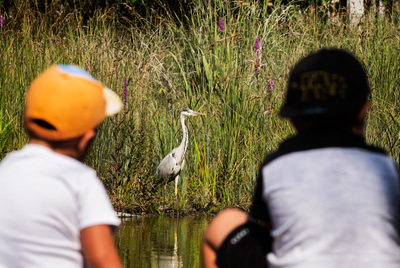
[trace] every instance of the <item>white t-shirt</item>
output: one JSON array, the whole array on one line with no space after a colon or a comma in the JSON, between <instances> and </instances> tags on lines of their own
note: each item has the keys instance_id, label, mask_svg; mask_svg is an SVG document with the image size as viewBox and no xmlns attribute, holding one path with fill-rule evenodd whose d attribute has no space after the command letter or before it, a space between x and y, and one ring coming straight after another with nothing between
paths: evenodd
<instances>
[{"instance_id":1,"label":"white t-shirt","mask_svg":"<svg viewBox=\"0 0 400 268\"><path fill-rule=\"evenodd\" d=\"M274 251L267 256L270 267L277 268L305 268L354 268L400 268L400 243L398 234L399 196L399 179L395 165L386 155L357 148L323 148L291 153L278 158L263 167L262 172L264 189L262 195L264 200L268 205L274 228L271 233L274 239Z\"/></svg>"},{"instance_id":2,"label":"white t-shirt","mask_svg":"<svg viewBox=\"0 0 400 268\"><path fill-rule=\"evenodd\" d=\"M120 222L110 202L104 187L93 169L74 159L54 152L48 148L38 145L29 144L20 150L10 153L0 164L0 267L14 268L23 267L83 267L83 257L81 252L80 231L85 228L96 225L103 225L118 226Z\"/></svg>"}]
</instances>

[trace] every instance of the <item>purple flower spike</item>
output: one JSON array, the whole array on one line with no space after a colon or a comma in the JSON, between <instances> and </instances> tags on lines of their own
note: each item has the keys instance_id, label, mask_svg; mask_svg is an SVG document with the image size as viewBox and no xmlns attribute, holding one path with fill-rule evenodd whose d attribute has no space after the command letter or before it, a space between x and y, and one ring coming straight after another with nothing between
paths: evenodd
<instances>
[{"instance_id":1,"label":"purple flower spike","mask_svg":"<svg viewBox=\"0 0 400 268\"><path fill-rule=\"evenodd\" d=\"M225 19L221 18L219 24L220 28L219 32L222 33L224 32L224 20Z\"/></svg>"},{"instance_id":2,"label":"purple flower spike","mask_svg":"<svg viewBox=\"0 0 400 268\"><path fill-rule=\"evenodd\" d=\"M4 26L3 25L4 20L3 16L0 16L0 27Z\"/></svg>"},{"instance_id":3,"label":"purple flower spike","mask_svg":"<svg viewBox=\"0 0 400 268\"><path fill-rule=\"evenodd\" d=\"M274 87L274 80L270 79L268 81L268 89L271 95L273 93Z\"/></svg>"},{"instance_id":4,"label":"purple flower spike","mask_svg":"<svg viewBox=\"0 0 400 268\"><path fill-rule=\"evenodd\" d=\"M124 79L124 84L123 82L124 88L124 94L123 98L124 102L124 106L128 105L127 104L128 98L128 87L129 83L126 77Z\"/></svg>"},{"instance_id":5,"label":"purple flower spike","mask_svg":"<svg viewBox=\"0 0 400 268\"><path fill-rule=\"evenodd\" d=\"M259 42L259 38L257 35L255 42L255 46L254 44L256 54L255 67L255 72L256 74L260 73L258 71L260 67L260 58L259 51L260 47Z\"/></svg>"},{"instance_id":6,"label":"purple flower spike","mask_svg":"<svg viewBox=\"0 0 400 268\"><path fill-rule=\"evenodd\" d=\"M259 51L259 47L260 49L259 42L259 38L258 35L255 41L255 51L258 55Z\"/></svg>"}]
</instances>

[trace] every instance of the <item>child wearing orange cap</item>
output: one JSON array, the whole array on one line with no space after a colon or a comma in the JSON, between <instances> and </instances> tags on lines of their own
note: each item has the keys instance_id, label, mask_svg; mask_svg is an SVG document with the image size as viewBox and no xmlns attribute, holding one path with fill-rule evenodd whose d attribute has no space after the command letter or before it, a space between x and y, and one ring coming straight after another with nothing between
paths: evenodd
<instances>
[{"instance_id":1,"label":"child wearing orange cap","mask_svg":"<svg viewBox=\"0 0 400 268\"><path fill-rule=\"evenodd\" d=\"M24 115L24 126L30 138L29 143L20 150L8 154L0 164L0 267L82 267L86 265L90 267L122 267L120 260L112 239L112 231L119 226L120 222L109 200L105 190L95 171L82 163L96 134L96 128L105 118L121 111L122 103L118 96L89 74L75 65L52 65L33 81L27 92Z\"/></svg>"}]
</instances>

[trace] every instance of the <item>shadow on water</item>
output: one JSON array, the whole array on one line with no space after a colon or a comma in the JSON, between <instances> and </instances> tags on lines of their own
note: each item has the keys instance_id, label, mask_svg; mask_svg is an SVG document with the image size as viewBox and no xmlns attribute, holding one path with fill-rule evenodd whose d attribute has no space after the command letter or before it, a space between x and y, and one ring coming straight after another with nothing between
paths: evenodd
<instances>
[{"instance_id":1,"label":"shadow on water","mask_svg":"<svg viewBox=\"0 0 400 268\"><path fill-rule=\"evenodd\" d=\"M181 267L200 267L200 247L204 232L211 218L204 215L188 216L180 218L175 218L167 216L147 216L124 219L121 220L121 225L115 235L115 242L125 268L140 267L160 267L164 268Z\"/></svg>"}]
</instances>

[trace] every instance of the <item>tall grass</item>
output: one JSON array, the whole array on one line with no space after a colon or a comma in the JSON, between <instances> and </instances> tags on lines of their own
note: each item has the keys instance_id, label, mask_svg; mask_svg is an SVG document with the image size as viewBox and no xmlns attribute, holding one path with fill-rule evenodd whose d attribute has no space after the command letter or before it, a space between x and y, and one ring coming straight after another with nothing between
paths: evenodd
<instances>
[{"instance_id":1,"label":"tall grass","mask_svg":"<svg viewBox=\"0 0 400 268\"><path fill-rule=\"evenodd\" d=\"M5 16L5 24L0 30L0 104L0 144L2 158L8 152L22 147L27 140L22 127L22 115L25 91L31 81L48 66L56 63L77 64L92 74L123 97L123 79L129 79L127 106L119 115L108 119L101 125L96 141L86 163L96 169L108 191L114 206L119 210L134 212L157 212L163 199L163 187L153 188L153 177L158 164L165 155L180 143L182 137L179 114L186 107L206 113L207 117L186 119L189 132L189 143L185 165L179 185L179 209L185 211L214 210L229 206L248 208L260 164L265 154L275 149L282 140L294 132L288 122L280 119L277 114L283 97L289 70L298 59L310 52L323 47L342 47L355 54L366 65L372 89L371 106L367 124L367 141L386 149L399 165L399 90L400 49L398 17L382 18L369 14L355 27L348 26L345 12L331 20L325 7L302 9L295 5L262 5L257 1L239 5L229 1L194 1L192 12L183 23L171 14L160 17L149 9L147 18L139 17L132 9L129 19L121 15L114 9L98 12L84 25L79 10L68 14L56 6L49 6L45 14L35 12L22 4L12 18ZM167 189L167 204L174 208L173 183ZM261 42L258 53L254 50L257 36ZM274 80L273 92L268 89L268 80ZM224 31L220 31L220 18L224 20Z\"/></svg>"}]
</instances>

